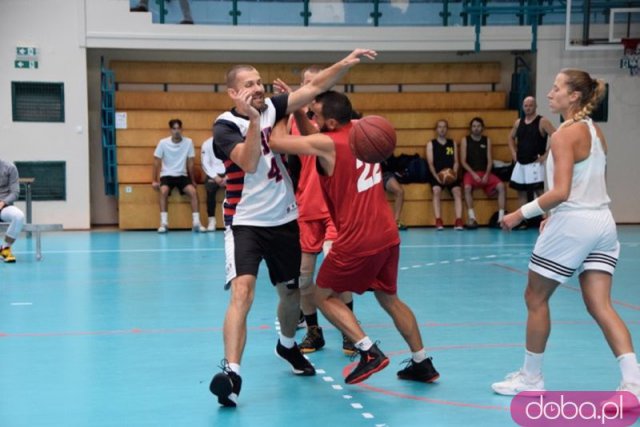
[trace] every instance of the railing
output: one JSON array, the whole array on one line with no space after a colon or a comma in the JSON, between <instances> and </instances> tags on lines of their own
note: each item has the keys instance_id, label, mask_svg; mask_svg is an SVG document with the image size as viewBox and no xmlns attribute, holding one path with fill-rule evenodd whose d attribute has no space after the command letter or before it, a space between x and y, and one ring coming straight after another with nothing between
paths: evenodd
<instances>
[{"instance_id":1,"label":"railing","mask_svg":"<svg viewBox=\"0 0 640 427\"><path fill-rule=\"evenodd\" d=\"M103 163L104 186L106 195L118 196L118 191L117 167L116 148L115 125L115 77L113 71L105 68L103 58L101 61L101 135L102 141Z\"/></svg>"}]
</instances>

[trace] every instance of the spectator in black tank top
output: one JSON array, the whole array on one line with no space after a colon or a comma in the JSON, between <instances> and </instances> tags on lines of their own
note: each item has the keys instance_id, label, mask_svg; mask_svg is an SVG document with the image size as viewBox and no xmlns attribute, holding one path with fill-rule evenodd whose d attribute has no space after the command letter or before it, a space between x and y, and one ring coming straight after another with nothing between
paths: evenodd
<instances>
[{"instance_id":1,"label":"spectator in black tank top","mask_svg":"<svg viewBox=\"0 0 640 427\"><path fill-rule=\"evenodd\" d=\"M529 197L539 197L544 191L544 164L548 153L547 137L554 133L556 129L548 119L536 114L537 107L535 98L530 96L524 99L523 106L524 118L516 120L508 138L509 147L515 166L511 178L510 187L518 191L519 206L521 206L528 202Z\"/></svg>"},{"instance_id":2,"label":"spectator in black tank top","mask_svg":"<svg viewBox=\"0 0 640 427\"><path fill-rule=\"evenodd\" d=\"M491 172L493 162L491 150L491 143L490 139L483 135L484 125L482 118L478 117L474 117L470 123L470 134L462 139L460 147L461 151L461 163L466 172L463 178L465 197L468 210L468 217L467 228L472 229L477 228L478 224L473 206L473 189L478 188L482 188L488 197L493 197L497 195L499 208L498 215L498 223L501 223L505 212L506 199L505 186L497 176Z\"/></svg>"},{"instance_id":3,"label":"spectator in black tank top","mask_svg":"<svg viewBox=\"0 0 640 427\"><path fill-rule=\"evenodd\" d=\"M427 143L426 150L427 163L431 173L431 178L430 183L432 187L433 205L435 220L435 226L438 230L442 230L444 226L441 213L441 197L443 188L449 190L453 197L456 217L454 225L454 230L463 230L462 211L462 195L460 183L458 178L459 164L457 147L453 140L446 138L448 130L448 122L445 120L439 120L436 125L436 130L437 138ZM452 169L457 179L452 184L445 184L437 174L445 169Z\"/></svg>"}]
</instances>

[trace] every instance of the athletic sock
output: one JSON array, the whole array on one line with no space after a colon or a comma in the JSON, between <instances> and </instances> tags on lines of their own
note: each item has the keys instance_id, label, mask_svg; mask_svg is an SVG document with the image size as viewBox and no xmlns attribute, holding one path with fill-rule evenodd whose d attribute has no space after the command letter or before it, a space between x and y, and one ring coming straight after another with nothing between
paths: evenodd
<instances>
[{"instance_id":1,"label":"athletic sock","mask_svg":"<svg viewBox=\"0 0 640 427\"><path fill-rule=\"evenodd\" d=\"M168 224L168 212L161 212L160 215L160 219L161 225L165 225Z\"/></svg>"},{"instance_id":2,"label":"athletic sock","mask_svg":"<svg viewBox=\"0 0 640 427\"><path fill-rule=\"evenodd\" d=\"M294 347L295 343L295 339L293 336L292 338L286 337L281 333L279 335L279 340L282 346L283 346L288 349L290 349Z\"/></svg>"},{"instance_id":3,"label":"athletic sock","mask_svg":"<svg viewBox=\"0 0 640 427\"><path fill-rule=\"evenodd\" d=\"M640 370L635 353L628 353L621 355L617 358L621 372L623 381L624 383L640 384Z\"/></svg>"},{"instance_id":4,"label":"athletic sock","mask_svg":"<svg viewBox=\"0 0 640 427\"><path fill-rule=\"evenodd\" d=\"M427 358L426 351L423 347L422 349L416 352L412 352L412 360L416 363L420 363L426 359Z\"/></svg>"},{"instance_id":5,"label":"athletic sock","mask_svg":"<svg viewBox=\"0 0 640 427\"><path fill-rule=\"evenodd\" d=\"M526 375L530 377L536 377L542 374L542 369L543 357L544 353L534 353L525 349L525 354L523 370Z\"/></svg>"},{"instance_id":6,"label":"athletic sock","mask_svg":"<svg viewBox=\"0 0 640 427\"><path fill-rule=\"evenodd\" d=\"M304 315L304 317L308 327L313 326L318 326L318 317L317 312L313 312L315 313L308 315Z\"/></svg>"},{"instance_id":7,"label":"athletic sock","mask_svg":"<svg viewBox=\"0 0 640 427\"><path fill-rule=\"evenodd\" d=\"M368 336L365 336L364 338L355 343L355 347L360 350L363 351L368 351L373 345L373 343Z\"/></svg>"}]
</instances>

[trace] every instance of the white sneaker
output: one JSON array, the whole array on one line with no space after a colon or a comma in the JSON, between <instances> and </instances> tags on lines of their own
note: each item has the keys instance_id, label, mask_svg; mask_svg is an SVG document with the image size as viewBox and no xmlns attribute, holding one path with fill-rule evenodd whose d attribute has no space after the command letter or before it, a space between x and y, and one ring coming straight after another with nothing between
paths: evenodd
<instances>
[{"instance_id":1,"label":"white sneaker","mask_svg":"<svg viewBox=\"0 0 640 427\"><path fill-rule=\"evenodd\" d=\"M215 232L216 230L216 225L215 220L211 220L213 221L209 221L207 228L207 231L211 232Z\"/></svg>"},{"instance_id":2,"label":"white sneaker","mask_svg":"<svg viewBox=\"0 0 640 427\"><path fill-rule=\"evenodd\" d=\"M166 233L168 230L167 224L161 224L159 228L157 230L158 233Z\"/></svg>"},{"instance_id":3,"label":"white sneaker","mask_svg":"<svg viewBox=\"0 0 640 427\"><path fill-rule=\"evenodd\" d=\"M491 386L494 391L498 394L512 396L525 391L537 391L544 392L544 381L542 375L533 378L529 377L521 370L511 373L506 376L504 381L493 383Z\"/></svg>"},{"instance_id":4,"label":"white sneaker","mask_svg":"<svg viewBox=\"0 0 640 427\"><path fill-rule=\"evenodd\" d=\"M195 223L197 224L193 224L192 228L193 232L207 233L207 229L199 223Z\"/></svg>"},{"instance_id":5,"label":"white sneaker","mask_svg":"<svg viewBox=\"0 0 640 427\"><path fill-rule=\"evenodd\" d=\"M616 390L617 392L625 391L630 393L636 396L636 400L629 396L624 396L622 401L624 406L623 407L624 410L631 410L640 407L640 384L628 383L622 382ZM619 401L619 399L613 399L617 404Z\"/></svg>"}]
</instances>

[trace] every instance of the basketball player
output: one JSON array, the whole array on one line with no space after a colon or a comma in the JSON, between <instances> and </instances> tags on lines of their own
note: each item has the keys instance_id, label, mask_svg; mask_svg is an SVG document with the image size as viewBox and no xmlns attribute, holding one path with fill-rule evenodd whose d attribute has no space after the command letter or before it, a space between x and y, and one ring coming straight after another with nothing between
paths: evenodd
<instances>
[{"instance_id":1,"label":"basketball player","mask_svg":"<svg viewBox=\"0 0 640 427\"><path fill-rule=\"evenodd\" d=\"M462 211L462 194L459 179L450 184L444 184L438 176L438 173L444 169L452 169L457 178L459 167L457 147L453 140L447 138L448 124L447 120L438 120L436 127L437 138L427 143L426 150L427 163L431 173L431 182L433 198L433 206L435 218L435 226L438 231L444 228L441 212L441 196L443 188L448 189L454 198L454 206L456 218L454 225L454 230L463 230Z\"/></svg>"},{"instance_id":2,"label":"basketball player","mask_svg":"<svg viewBox=\"0 0 640 427\"><path fill-rule=\"evenodd\" d=\"M528 193L533 193L535 197L539 197L544 192L544 162L547 156L547 137L555 132L555 128L549 120L536 113L536 99L530 96L524 99L523 106L524 118L516 120L508 138L509 147L515 166L511 176L510 187L517 191L520 207L528 202Z\"/></svg>"},{"instance_id":3,"label":"basketball player","mask_svg":"<svg viewBox=\"0 0 640 427\"><path fill-rule=\"evenodd\" d=\"M484 125L484 121L479 117L474 117L470 122L470 134L461 140L461 164L466 171L463 178L463 182L466 202L468 210L468 217L467 228L474 229L478 227L475 212L473 206L473 190L476 188L482 188L487 196L491 197L498 196L498 223L502 222L504 216L506 203L506 190L504 184L496 175L491 172L493 165L491 145L491 140L487 137L483 135Z\"/></svg>"},{"instance_id":4,"label":"basketball player","mask_svg":"<svg viewBox=\"0 0 640 427\"><path fill-rule=\"evenodd\" d=\"M273 126L278 120L310 103L315 96L333 86L347 71L364 57L374 59L377 52L365 49L356 49L344 59L322 71L308 84L291 93L265 98L265 92L259 72L254 67L247 65L236 65L227 72L227 91L236 108L222 114L214 123L214 152L225 164L227 179L226 196L224 204L226 266L226 289L231 289L231 296L224 323L225 358L221 366L223 371L213 377L209 388L223 406L236 406L241 386L240 364L247 336L246 319L253 301L259 265L262 259L266 261L271 281L279 295L278 315L281 331L276 347L276 355L290 364L294 374L306 376L315 375L315 369L302 354L294 339L299 312L300 241L297 220L297 207L291 181L281 156L273 153L268 142Z\"/></svg>"},{"instance_id":5,"label":"basketball player","mask_svg":"<svg viewBox=\"0 0 640 427\"><path fill-rule=\"evenodd\" d=\"M299 162L299 176L295 177L295 193L299 211L298 222L300 230L300 241L302 252L301 262L300 291L300 304L307 330L306 335L299 347L303 353L312 353L324 347L325 343L322 329L319 325L316 305L313 297L316 286L314 282L315 267L318 254L323 251L326 256L337 235L336 230L323 197L315 164L317 159L313 156L301 156L289 156L289 163ZM309 84L312 80L322 69L317 66L313 65L304 69L301 74L302 78L301 85ZM306 106L303 112L313 120L302 125L312 124L304 129L304 134L316 133L318 130L312 117L314 113ZM343 351L345 355L352 355L356 353L355 345L343 334ZM292 114L288 122L288 128L291 135L301 135ZM291 93L291 88L278 78L273 85L282 92ZM344 292L340 297L353 311L353 300L351 292Z\"/></svg>"},{"instance_id":6,"label":"basketball player","mask_svg":"<svg viewBox=\"0 0 640 427\"><path fill-rule=\"evenodd\" d=\"M286 153L318 156L317 166L323 193L333 220L337 228L338 236L320 269L317 279L316 301L320 309L327 318L353 341L360 354L360 363L344 380L349 384L359 383L388 365L389 360L363 331L352 312L338 296L340 292L350 291L360 294L369 290L373 291L379 303L392 318L396 327L411 348L412 356L405 368L397 373L400 378L432 383L439 377L425 351L414 313L397 297L397 277L400 241L398 231L385 197L379 164L368 164L356 159L349 148L349 132L351 128L352 107L349 99L343 94L331 91L318 96L312 106L321 133L299 137L287 135L284 125L276 126L270 144L275 151ZM296 120L306 120L304 115L296 113Z\"/></svg>"},{"instance_id":7,"label":"basketball player","mask_svg":"<svg viewBox=\"0 0 640 427\"><path fill-rule=\"evenodd\" d=\"M551 137L550 151L546 166L548 191L537 199L522 206L519 210L504 217L503 229L510 230L524 219L550 212L550 216L543 224L530 261L528 283L525 295L528 312L526 335L526 348L523 368L491 386L499 394L514 395L520 392L544 390L542 359L550 332L549 300L558 286L568 280L577 269L583 298L588 311L598 324L619 363L622 379L618 390L631 392L640 397L640 372L629 331L613 307L611 301L612 276L619 256L619 243L617 239L616 225L609 209L610 200L606 189L605 176L607 144L600 128L594 125L589 115L604 94L605 86L602 80L594 79L584 71L564 68L557 76L548 97L551 111L568 118Z\"/></svg>"}]
</instances>

